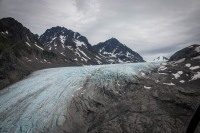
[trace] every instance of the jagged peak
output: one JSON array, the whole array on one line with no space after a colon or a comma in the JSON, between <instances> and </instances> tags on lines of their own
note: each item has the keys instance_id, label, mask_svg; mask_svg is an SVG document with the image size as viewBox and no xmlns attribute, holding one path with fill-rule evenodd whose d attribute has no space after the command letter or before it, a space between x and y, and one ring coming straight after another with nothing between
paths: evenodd
<instances>
[{"instance_id":1,"label":"jagged peak","mask_svg":"<svg viewBox=\"0 0 200 133\"><path fill-rule=\"evenodd\" d=\"M14 21L18 22L19 23L17 20L11 17L7 17L5 18L1 18L0 20L1 20Z\"/></svg>"},{"instance_id":2,"label":"jagged peak","mask_svg":"<svg viewBox=\"0 0 200 133\"><path fill-rule=\"evenodd\" d=\"M113 37L105 41L106 42L120 43L116 38Z\"/></svg>"},{"instance_id":3,"label":"jagged peak","mask_svg":"<svg viewBox=\"0 0 200 133\"><path fill-rule=\"evenodd\" d=\"M18 26L24 27L20 22L15 19L11 17L8 17L0 19L0 23L1 21L4 25L11 26L17 25Z\"/></svg>"}]
</instances>

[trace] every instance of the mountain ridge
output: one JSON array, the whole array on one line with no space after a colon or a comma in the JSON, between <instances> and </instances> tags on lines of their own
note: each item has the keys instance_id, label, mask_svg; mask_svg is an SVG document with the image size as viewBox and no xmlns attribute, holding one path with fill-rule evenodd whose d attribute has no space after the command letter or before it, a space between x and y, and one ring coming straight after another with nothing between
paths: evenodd
<instances>
[{"instance_id":1,"label":"mountain ridge","mask_svg":"<svg viewBox=\"0 0 200 133\"><path fill-rule=\"evenodd\" d=\"M69 60L72 60L81 64L82 65L90 65L107 64L103 57L94 51L91 44L89 42L86 37L85 37L80 34L81 33L75 32L64 27L56 26L58 27L53 27L49 29L46 30L39 38L39 40L44 44L42 45L51 51L52 51L58 54L62 54L64 56L69 58Z\"/></svg>"},{"instance_id":2,"label":"mountain ridge","mask_svg":"<svg viewBox=\"0 0 200 133\"><path fill-rule=\"evenodd\" d=\"M143 58L136 52L129 48L124 44L123 44L117 40L118 39L112 37L112 38L109 39L103 42L97 43L99 44L93 45L93 46L96 51L97 52L106 57L109 62L112 63L122 63L122 62L126 63L143 62L144 62Z\"/></svg>"},{"instance_id":3,"label":"mountain ridge","mask_svg":"<svg viewBox=\"0 0 200 133\"><path fill-rule=\"evenodd\" d=\"M52 67L75 66L91 65L108 64L113 63L109 61L109 58L95 51L94 47L91 45L85 36L83 36L79 33L63 27L57 26L46 30L45 33L40 36L31 32L31 31L18 21L13 18L9 17L0 19L0 60L2 64L0 67L0 81L1 85L0 89L14 82L18 81L32 72L36 70ZM116 63L120 63L129 62L123 61L119 62L113 62Z\"/></svg>"}]
</instances>

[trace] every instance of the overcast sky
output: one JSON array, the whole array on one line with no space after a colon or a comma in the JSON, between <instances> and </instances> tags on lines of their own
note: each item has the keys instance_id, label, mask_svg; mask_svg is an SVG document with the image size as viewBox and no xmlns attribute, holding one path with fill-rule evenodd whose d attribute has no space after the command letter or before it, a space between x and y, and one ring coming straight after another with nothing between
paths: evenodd
<instances>
[{"instance_id":1,"label":"overcast sky","mask_svg":"<svg viewBox=\"0 0 200 133\"><path fill-rule=\"evenodd\" d=\"M12 17L20 22L34 33L40 35L45 32L45 30L54 26L63 26L67 28L80 33L88 38L89 42L93 45L113 37L117 38L121 42L140 54L146 60L151 60L160 55L168 57L178 50L186 46L196 43L200 44L200 0L0 0L0 18L7 17Z\"/></svg>"}]
</instances>

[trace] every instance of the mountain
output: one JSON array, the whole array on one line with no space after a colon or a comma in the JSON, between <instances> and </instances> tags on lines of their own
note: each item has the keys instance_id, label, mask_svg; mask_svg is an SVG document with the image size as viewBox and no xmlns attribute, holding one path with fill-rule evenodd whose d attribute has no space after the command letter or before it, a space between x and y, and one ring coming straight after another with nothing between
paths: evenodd
<instances>
[{"instance_id":1,"label":"mountain","mask_svg":"<svg viewBox=\"0 0 200 133\"><path fill-rule=\"evenodd\" d=\"M0 70L0 85L1 83L0 89L9 84L19 80L33 71L40 69L51 67L61 66L72 65L76 65L76 64L72 62L68 62L63 56L59 55L44 48L42 44L38 38L38 35L33 34L30 30L25 27L19 22L12 18L2 18L4 19L0 19L0 63L1 61Z\"/></svg>"},{"instance_id":2,"label":"mountain","mask_svg":"<svg viewBox=\"0 0 200 133\"><path fill-rule=\"evenodd\" d=\"M163 56L160 56L156 58L152 61L158 61L159 62L166 61L170 60L168 58Z\"/></svg>"},{"instance_id":3,"label":"mountain","mask_svg":"<svg viewBox=\"0 0 200 133\"><path fill-rule=\"evenodd\" d=\"M87 38L83 36L77 32L75 32L66 28L57 26L58 27L53 27L49 29L46 30L45 33L40 36L39 39L43 45L43 46L49 50L61 55L67 58L67 60L70 60L78 63L81 65L92 65L105 64L107 63L105 59L100 55L94 51L92 45L88 42Z\"/></svg>"},{"instance_id":4,"label":"mountain","mask_svg":"<svg viewBox=\"0 0 200 133\"><path fill-rule=\"evenodd\" d=\"M137 53L133 51L125 45L120 42L115 38L112 38L104 42L98 43L98 44L93 46L94 50L105 57L109 63L129 63L140 62L144 62L143 58Z\"/></svg>"},{"instance_id":5,"label":"mountain","mask_svg":"<svg viewBox=\"0 0 200 133\"><path fill-rule=\"evenodd\" d=\"M196 88L196 86L199 86L200 80L200 45L196 44L193 44L178 51L171 56L168 62L164 63L165 65L160 68L159 71L162 73L168 73L169 77L169 78L174 84L178 84L185 85L185 86L189 85L190 87L193 86Z\"/></svg>"},{"instance_id":6,"label":"mountain","mask_svg":"<svg viewBox=\"0 0 200 133\"><path fill-rule=\"evenodd\" d=\"M4 87L21 79L29 74L33 71L41 69L54 67L65 66L71 66L94 65L116 63L123 63L140 62L144 61L142 57L137 53L118 41L118 40L113 38L94 46L91 45L87 39L87 38L78 33L63 27L59 27L59 26L48 29L40 36L31 32L28 28L24 27L21 23L16 20L12 18L2 18L0 21L0 79L0 89L4 88Z\"/></svg>"},{"instance_id":7,"label":"mountain","mask_svg":"<svg viewBox=\"0 0 200 133\"><path fill-rule=\"evenodd\" d=\"M192 45L191 45L180 50L175 53L170 57L169 61L173 61L178 60L183 58L187 59L191 59L192 58L200 55L200 45L198 44L194 44Z\"/></svg>"}]
</instances>

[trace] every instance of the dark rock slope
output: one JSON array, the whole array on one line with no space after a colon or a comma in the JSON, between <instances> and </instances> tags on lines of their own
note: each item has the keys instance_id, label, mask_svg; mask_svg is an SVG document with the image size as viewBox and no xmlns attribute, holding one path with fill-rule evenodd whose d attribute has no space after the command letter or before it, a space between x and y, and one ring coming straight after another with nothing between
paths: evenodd
<instances>
[{"instance_id":1,"label":"dark rock slope","mask_svg":"<svg viewBox=\"0 0 200 133\"><path fill-rule=\"evenodd\" d=\"M17 81L27 75L32 71L44 68L59 66L64 66L65 64L70 65L74 65L77 63L70 62L64 58L62 56L47 50L48 49L43 48L43 46L38 39L38 36L34 34L20 23L14 19L12 18L4 18L0 20L0 89L11 83Z\"/></svg>"},{"instance_id":2,"label":"dark rock slope","mask_svg":"<svg viewBox=\"0 0 200 133\"><path fill-rule=\"evenodd\" d=\"M121 43L115 38L112 38L104 42L102 42L98 44L93 46L93 47L97 52L106 57L107 61L111 63L129 63L140 62L144 62L143 58L137 53L133 51L125 45Z\"/></svg>"},{"instance_id":3,"label":"dark rock slope","mask_svg":"<svg viewBox=\"0 0 200 133\"><path fill-rule=\"evenodd\" d=\"M169 61L173 61L178 60L183 58L188 59L192 59L190 58L195 57L199 55L200 55L200 45L198 44L194 44L178 51L170 57Z\"/></svg>"}]
</instances>

